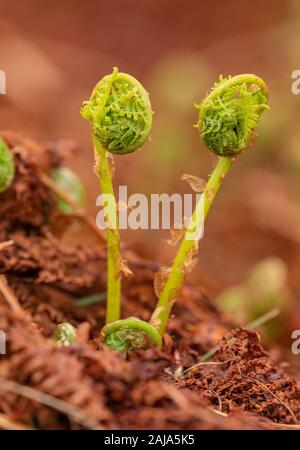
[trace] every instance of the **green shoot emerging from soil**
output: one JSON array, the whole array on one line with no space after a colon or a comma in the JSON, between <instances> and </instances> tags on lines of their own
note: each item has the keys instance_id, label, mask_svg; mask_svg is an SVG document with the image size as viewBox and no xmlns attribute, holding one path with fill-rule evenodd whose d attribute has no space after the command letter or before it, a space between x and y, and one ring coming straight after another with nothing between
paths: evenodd
<instances>
[{"instance_id":1,"label":"green shoot emerging from soil","mask_svg":"<svg viewBox=\"0 0 300 450\"><path fill-rule=\"evenodd\" d=\"M13 157L9 149L4 141L0 137L0 194L8 189L12 182L15 174L15 167Z\"/></svg>"},{"instance_id":2,"label":"green shoot emerging from soil","mask_svg":"<svg viewBox=\"0 0 300 450\"><path fill-rule=\"evenodd\" d=\"M76 330L74 326L67 322L58 325L55 330L53 334L53 338L55 342L59 345L64 346L68 346L74 344L76 341Z\"/></svg>"},{"instance_id":3,"label":"green shoot emerging from soil","mask_svg":"<svg viewBox=\"0 0 300 450\"><path fill-rule=\"evenodd\" d=\"M162 344L162 339L157 329L150 324L135 317L131 317L127 319L117 321L104 327L102 331L102 334L108 347L121 352L126 356L133 350L143 348L147 346L147 340L150 340L160 348Z\"/></svg>"},{"instance_id":4,"label":"green shoot emerging from soil","mask_svg":"<svg viewBox=\"0 0 300 450\"><path fill-rule=\"evenodd\" d=\"M206 217L223 180L235 159L249 144L261 115L267 107L268 95L267 88L263 80L254 75L245 74L226 78L220 77L219 82L215 83L211 91L197 107L199 111L199 120L197 126L201 137L211 152L219 156L218 162L205 187L201 198L198 203L174 261L169 275L161 294L151 320L151 324L157 328L162 336L164 331L173 305L183 283L189 263L194 257L198 250L198 238L190 239L191 234L203 226ZM202 223L198 223L200 215L200 210L204 211Z\"/></svg>"},{"instance_id":5,"label":"green shoot emerging from soil","mask_svg":"<svg viewBox=\"0 0 300 450\"><path fill-rule=\"evenodd\" d=\"M104 212L106 223L107 251L107 301L106 324L112 324L120 319L121 276L122 262L120 251L120 243L118 222L117 205L115 198L110 167L107 152L121 155L133 152L142 146L149 136L152 125L152 111L148 94L140 83L132 76L120 72L115 67L113 73L102 78L93 91L90 100L85 102L81 111L82 117L90 121L92 125L92 129L95 154L96 166L99 177L100 190L102 195L110 195L110 200L114 199L114 206L109 208L104 206Z\"/></svg>"}]
</instances>

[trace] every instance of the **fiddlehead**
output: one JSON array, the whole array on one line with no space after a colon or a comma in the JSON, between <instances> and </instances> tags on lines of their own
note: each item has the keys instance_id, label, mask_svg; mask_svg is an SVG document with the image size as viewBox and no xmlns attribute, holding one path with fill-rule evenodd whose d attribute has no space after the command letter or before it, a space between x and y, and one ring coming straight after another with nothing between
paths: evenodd
<instances>
[{"instance_id":1,"label":"fiddlehead","mask_svg":"<svg viewBox=\"0 0 300 450\"><path fill-rule=\"evenodd\" d=\"M157 329L147 322L146 322L134 317L131 317L126 319L117 321L107 325L103 328L101 334L105 341L107 346L122 353L125 357L131 352L137 349L141 349L147 345L147 339L152 341L157 346L160 348L162 344L162 339Z\"/></svg>"},{"instance_id":2,"label":"fiddlehead","mask_svg":"<svg viewBox=\"0 0 300 450\"><path fill-rule=\"evenodd\" d=\"M133 77L127 74L119 73L118 69L114 68L113 73L101 79L93 91L89 101L84 102L81 112L82 117L90 121L92 125L96 164L99 176L101 194L108 194L113 201L109 212L105 207L104 211L106 224L107 250L107 300L106 323L113 325L119 321L120 317L121 273L121 262L117 204L115 199L109 162L107 156L107 151L121 155L133 152L142 146L147 139L151 130L153 113L151 107L148 94L140 83ZM114 345L118 349L120 339L115 336ZM112 343L112 333L106 334L108 342Z\"/></svg>"},{"instance_id":3,"label":"fiddlehead","mask_svg":"<svg viewBox=\"0 0 300 450\"><path fill-rule=\"evenodd\" d=\"M59 324L56 328L53 334L53 339L58 345L63 346L68 346L74 344L76 341L77 335L76 330L74 326L68 322L64 322L64 323Z\"/></svg>"},{"instance_id":4,"label":"fiddlehead","mask_svg":"<svg viewBox=\"0 0 300 450\"><path fill-rule=\"evenodd\" d=\"M211 91L201 103L196 106L199 111L199 120L197 126L204 142L209 149L214 153L220 156L234 156L238 154L246 148L257 125L259 119L263 111L268 108L268 94L266 85L262 79L254 75L245 74L224 78L220 77L219 81L215 83Z\"/></svg>"},{"instance_id":5,"label":"fiddlehead","mask_svg":"<svg viewBox=\"0 0 300 450\"><path fill-rule=\"evenodd\" d=\"M150 322L163 334L175 300L184 281L186 270L186 263L189 257L194 255L198 248L198 238L191 239L190 235L195 233L195 225L197 231L202 226L218 191L236 156L246 148L262 113L267 108L268 94L266 85L262 79L254 75L245 74L226 78L220 78L219 82L215 83L211 91L197 107L199 111L199 120L197 126L204 142L211 151L219 156L218 162L204 189L202 197L197 204L174 261L168 278L165 284Z\"/></svg>"},{"instance_id":6,"label":"fiddlehead","mask_svg":"<svg viewBox=\"0 0 300 450\"><path fill-rule=\"evenodd\" d=\"M114 68L113 73L102 78L95 88L89 101L85 102L82 111L82 116L86 119L92 122L95 137L106 150L119 155L130 153L141 147L147 139L150 133L152 125L152 117L153 113L151 107L148 94L142 85L133 77L127 74L118 72L118 68Z\"/></svg>"},{"instance_id":7,"label":"fiddlehead","mask_svg":"<svg viewBox=\"0 0 300 450\"><path fill-rule=\"evenodd\" d=\"M53 182L57 185L59 189L66 193L79 207L85 204L86 197L84 188L82 183L80 179L72 170L67 167L60 167L53 170L51 174L51 178ZM57 204L59 210L64 214L71 214L73 211L73 207L63 200L64 199L59 198Z\"/></svg>"},{"instance_id":8,"label":"fiddlehead","mask_svg":"<svg viewBox=\"0 0 300 450\"><path fill-rule=\"evenodd\" d=\"M4 140L0 138L0 193L1 193L7 190L11 184L14 178L15 174L15 166L12 154L8 147L4 141Z\"/></svg>"}]
</instances>

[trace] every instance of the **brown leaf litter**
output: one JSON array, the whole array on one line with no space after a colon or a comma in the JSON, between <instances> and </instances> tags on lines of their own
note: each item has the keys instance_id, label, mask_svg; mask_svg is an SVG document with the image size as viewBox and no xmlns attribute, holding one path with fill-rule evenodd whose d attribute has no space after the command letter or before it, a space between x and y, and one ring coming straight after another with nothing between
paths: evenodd
<instances>
[{"instance_id":1,"label":"brown leaf litter","mask_svg":"<svg viewBox=\"0 0 300 450\"><path fill-rule=\"evenodd\" d=\"M283 368L275 366L268 354L262 347L258 333L254 331L239 329L235 329L221 342L219 351L210 362L201 365L190 371L187 378L179 381L180 387L194 390L201 399L206 398L212 405L217 406L222 412L229 413L237 408L241 410L258 414L275 422L281 422L289 424L297 423L300 418L300 389L296 382L287 375Z\"/></svg>"},{"instance_id":2,"label":"brown leaf litter","mask_svg":"<svg viewBox=\"0 0 300 450\"><path fill-rule=\"evenodd\" d=\"M9 145L16 161L16 176L12 186L0 198L0 242L7 243L0 247L0 273L5 275L9 287L21 306L24 314L14 311L0 294L0 329L7 334L7 354L0 357L0 427L19 427L51 429L98 428L199 429L221 429L272 428L280 424L294 425L300 418L299 386L287 375L286 368L274 361L264 350L256 333L237 328L226 338L222 338L238 324L221 314L214 301L206 297L200 289L187 285L182 289L164 340L163 353L152 349L132 355L129 361L105 348L98 338L105 316L105 303L80 308L75 305L77 297L105 291L105 249L102 242L93 247L84 243L74 245L67 239L70 223L77 219L72 216L64 217L57 211L54 195L40 180L41 173L48 173L62 162L64 145L51 145L44 148L29 140L10 133L0 133ZM136 316L148 321L157 299L154 290L156 264L151 264L131 252L130 261L134 263L134 276L123 281L123 317ZM50 337L56 325L67 320L78 328L78 342L70 347L58 347ZM200 356L215 346L221 340L220 348L207 365L199 366L183 376L184 370L198 362ZM231 337L235 337L235 343L229 343Z\"/></svg>"}]
</instances>

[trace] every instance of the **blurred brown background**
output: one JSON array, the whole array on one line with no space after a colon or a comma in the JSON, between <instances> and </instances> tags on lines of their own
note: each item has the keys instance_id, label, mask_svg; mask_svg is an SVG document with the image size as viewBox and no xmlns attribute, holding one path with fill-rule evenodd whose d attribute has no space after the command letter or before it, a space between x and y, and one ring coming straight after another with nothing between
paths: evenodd
<instances>
[{"instance_id":1,"label":"blurred brown background","mask_svg":"<svg viewBox=\"0 0 300 450\"><path fill-rule=\"evenodd\" d=\"M300 190L299 185L300 163L300 130L299 125L300 97L291 94L291 72L300 68L300 2L279 0L226 1L172 0L75 1L67 0L24 0L20 2L0 0L0 68L7 74L7 95L0 95L0 112L1 128L18 131L42 141L71 138L82 147L77 157L69 163L82 177L88 193L88 207L92 214L96 214L95 199L98 194L97 181L92 171L93 160L88 125L81 118L79 112L82 101L88 98L95 83L114 66L139 78L149 92L155 113L152 140L142 150L133 155L116 158L116 183L127 184L130 193L191 192L190 187L179 179L184 172L206 177L213 167L214 159L203 146L193 125L198 119L193 103L199 102L219 75L253 72L264 78L269 86L271 111L264 114L255 145L239 159L222 188L206 226L205 237L200 246L199 265L190 278L192 282L203 285L212 296L225 288L243 281L249 269L260 260L271 255L278 255L287 266L289 287L296 299L300 291L299 267L300 255ZM168 238L168 232L148 231L123 232L124 239L140 253L161 263L170 263L175 250L162 241Z\"/></svg>"}]
</instances>

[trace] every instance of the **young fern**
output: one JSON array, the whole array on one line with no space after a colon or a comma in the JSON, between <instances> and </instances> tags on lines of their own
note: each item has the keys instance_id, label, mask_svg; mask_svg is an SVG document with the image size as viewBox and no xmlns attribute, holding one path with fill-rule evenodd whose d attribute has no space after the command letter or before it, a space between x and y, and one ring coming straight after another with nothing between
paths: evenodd
<instances>
[{"instance_id":1,"label":"young fern","mask_svg":"<svg viewBox=\"0 0 300 450\"><path fill-rule=\"evenodd\" d=\"M12 182L14 178L15 174L15 166L12 154L4 140L0 138L0 193L4 192L8 189Z\"/></svg>"},{"instance_id":2,"label":"young fern","mask_svg":"<svg viewBox=\"0 0 300 450\"><path fill-rule=\"evenodd\" d=\"M112 324L120 319L121 269L120 240L119 236L117 206L114 194L112 179L107 152L122 155L133 152L142 146L149 136L152 125L152 110L148 94L140 83L133 77L127 74L119 72L115 67L113 73L102 78L93 91L90 100L85 102L81 111L82 117L90 121L92 126L96 165L99 176L99 181L101 194L109 194L111 200L114 199L111 209L104 207L104 212L106 223L107 249L107 304L105 336L110 336L108 342L114 342L113 346L117 347L124 340L116 337L118 333L115 328L111 329L108 324ZM112 339L111 332L114 332L116 338ZM123 327L128 329L128 322ZM119 321L118 329L121 329Z\"/></svg>"},{"instance_id":3,"label":"young fern","mask_svg":"<svg viewBox=\"0 0 300 450\"><path fill-rule=\"evenodd\" d=\"M126 319L120 320L107 325L102 330L102 334L107 346L122 353L126 356L132 351L145 347L148 338L159 348L162 346L162 339L160 334L156 328L149 323L134 317L131 317Z\"/></svg>"},{"instance_id":4,"label":"young fern","mask_svg":"<svg viewBox=\"0 0 300 450\"><path fill-rule=\"evenodd\" d=\"M51 174L51 180L57 185L59 189L66 193L79 207L84 205L86 201L86 196L84 187L80 179L70 168L66 167L60 167L53 170ZM70 214L74 212L74 210L70 204L69 204L61 198L58 198L57 203L58 208L62 214Z\"/></svg>"},{"instance_id":5,"label":"young fern","mask_svg":"<svg viewBox=\"0 0 300 450\"><path fill-rule=\"evenodd\" d=\"M117 68L114 68L113 73L102 78L95 88L89 101L84 102L82 110L82 117L92 122L93 128L93 134L97 144L97 151L100 146L112 153L120 155L134 152L144 144L150 133L152 125L152 116L153 114L148 94L140 83L133 77L127 74L119 72Z\"/></svg>"},{"instance_id":6,"label":"young fern","mask_svg":"<svg viewBox=\"0 0 300 450\"><path fill-rule=\"evenodd\" d=\"M266 85L262 79L252 74L245 74L226 78L220 77L219 82L215 83L211 91L197 107L199 111L199 120L197 126L201 137L210 151L219 156L217 164L206 185L200 200L197 204L191 220L180 246L150 322L156 327L161 335L164 331L173 305L183 283L186 273L187 261L194 256L198 248L198 236L191 240L190 235L202 227L216 195L236 156L240 154L249 144L263 110L268 109L268 94ZM200 211L203 211L203 218L199 221Z\"/></svg>"},{"instance_id":7,"label":"young fern","mask_svg":"<svg viewBox=\"0 0 300 450\"><path fill-rule=\"evenodd\" d=\"M199 120L197 126L204 142L209 149L218 156L236 156L247 147L259 120L262 112L267 108L267 89L263 80L254 75L247 74L224 78L221 76L219 82L215 83L211 91L203 101L195 107L199 110Z\"/></svg>"},{"instance_id":8,"label":"young fern","mask_svg":"<svg viewBox=\"0 0 300 450\"><path fill-rule=\"evenodd\" d=\"M75 343L76 342L77 334L76 329L73 325L68 322L66 322L59 324L55 329L52 338L58 345L63 346L69 346Z\"/></svg>"}]
</instances>

